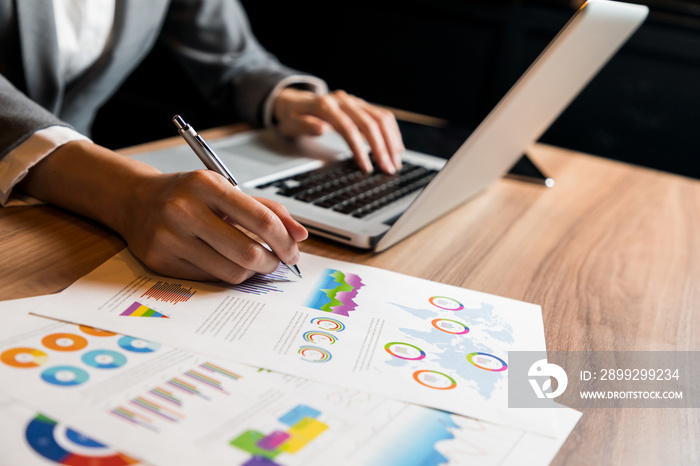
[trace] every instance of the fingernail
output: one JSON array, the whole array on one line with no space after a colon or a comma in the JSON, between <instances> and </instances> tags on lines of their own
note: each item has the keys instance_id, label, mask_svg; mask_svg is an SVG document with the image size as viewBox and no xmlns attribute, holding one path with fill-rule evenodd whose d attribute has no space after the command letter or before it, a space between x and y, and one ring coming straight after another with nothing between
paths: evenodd
<instances>
[{"instance_id":1,"label":"fingernail","mask_svg":"<svg viewBox=\"0 0 700 466\"><path fill-rule=\"evenodd\" d=\"M385 172L391 175L395 174L396 173L396 169L389 161L385 161L382 165Z\"/></svg>"}]
</instances>

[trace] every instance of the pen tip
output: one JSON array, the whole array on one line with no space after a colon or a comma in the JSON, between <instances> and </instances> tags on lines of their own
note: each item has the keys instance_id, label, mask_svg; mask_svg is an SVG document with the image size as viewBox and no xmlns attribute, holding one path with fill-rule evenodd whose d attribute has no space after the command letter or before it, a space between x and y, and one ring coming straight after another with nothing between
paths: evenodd
<instances>
[{"instance_id":1,"label":"pen tip","mask_svg":"<svg viewBox=\"0 0 700 466\"><path fill-rule=\"evenodd\" d=\"M299 278L303 278L299 269L296 265L293 265L285 264L289 270L293 273Z\"/></svg>"}]
</instances>

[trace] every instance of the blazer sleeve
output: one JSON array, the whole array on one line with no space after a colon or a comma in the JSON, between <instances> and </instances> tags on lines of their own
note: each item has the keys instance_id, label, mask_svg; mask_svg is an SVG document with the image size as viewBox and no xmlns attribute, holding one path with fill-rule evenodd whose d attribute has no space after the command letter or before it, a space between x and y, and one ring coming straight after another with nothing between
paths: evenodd
<instances>
[{"instance_id":1,"label":"blazer sleeve","mask_svg":"<svg viewBox=\"0 0 700 466\"><path fill-rule=\"evenodd\" d=\"M263 105L267 97L279 82L294 75L309 76L284 66L273 56L264 49L254 36L244 10L236 0L179 0L172 3L164 25L161 38L183 66L188 75L214 107L239 119L258 124L263 124ZM305 86L303 78L298 84Z\"/></svg>"},{"instance_id":2,"label":"blazer sleeve","mask_svg":"<svg viewBox=\"0 0 700 466\"><path fill-rule=\"evenodd\" d=\"M30 99L1 74L0 75L0 159L4 158L6 154L23 142L35 132L50 126L70 126Z\"/></svg>"}]
</instances>

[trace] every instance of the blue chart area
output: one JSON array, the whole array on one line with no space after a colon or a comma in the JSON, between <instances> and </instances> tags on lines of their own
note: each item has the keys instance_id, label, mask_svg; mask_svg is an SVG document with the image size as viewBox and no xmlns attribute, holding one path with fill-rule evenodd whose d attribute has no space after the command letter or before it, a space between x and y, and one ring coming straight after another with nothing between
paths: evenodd
<instances>
[{"instance_id":1,"label":"blue chart area","mask_svg":"<svg viewBox=\"0 0 700 466\"><path fill-rule=\"evenodd\" d=\"M161 345L159 343L151 342L146 340L138 339L128 336L124 336L118 340L118 345L125 350L140 353L144 353L153 352L160 348Z\"/></svg>"},{"instance_id":2,"label":"blue chart area","mask_svg":"<svg viewBox=\"0 0 700 466\"><path fill-rule=\"evenodd\" d=\"M41 456L55 463L64 465L117 466L135 464L136 461L124 455L113 451L104 445L71 429L62 428L53 420L42 415L38 415L28 423L25 434L28 444ZM65 439L62 446L56 439L56 435L59 431Z\"/></svg>"},{"instance_id":3,"label":"blue chart area","mask_svg":"<svg viewBox=\"0 0 700 466\"><path fill-rule=\"evenodd\" d=\"M320 416L321 412L313 408L303 405L298 405L284 415L279 418L279 421L286 425L291 426L295 425L306 417L317 418Z\"/></svg>"},{"instance_id":4,"label":"blue chart area","mask_svg":"<svg viewBox=\"0 0 700 466\"><path fill-rule=\"evenodd\" d=\"M331 269L325 269L314 292L309 298L305 307L340 315L349 316L349 313L356 310L357 305L354 300L358 294L361 288L365 286L361 279L358 275L337 270Z\"/></svg>"},{"instance_id":5,"label":"blue chart area","mask_svg":"<svg viewBox=\"0 0 700 466\"><path fill-rule=\"evenodd\" d=\"M426 360L414 361L396 357L389 359L386 363L391 366L413 369L427 369L427 367L418 367L416 363L428 362L435 369L458 377L457 386L462 385L463 381L475 384L480 395L487 399L491 397L497 384L505 375L507 367L503 359L504 355L497 355L487 342L496 340L499 344L511 345L514 341L512 327L494 315L492 305L482 304L480 308L472 309L466 308L448 311L452 322L462 322L458 327L455 323L453 332L430 323L430 319L444 316L444 309L416 308L394 303L389 303L428 323L423 328L400 328L407 341L419 345L426 354ZM474 354L471 361L465 356Z\"/></svg>"},{"instance_id":6,"label":"blue chart area","mask_svg":"<svg viewBox=\"0 0 700 466\"><path fill-rule=\"evenodd\" d=\"M396 438L383 439L385 447L369 462L371 466L376 466L393 464L405 466L435 466L448 463L449 459L439 452L437 448L438 441L451 440L455 438L451 430L459 428L450 414L439 410L421 409L421 414L406 424L395 434Z\"/></svg>"},{"instance_id":7,"label":"blue chart area","mask_svg":"<svg viewBox=\"0 0 700 466\"><path fill-rule=\"evenodd\" d=\"M89 379L89 375L85 370L75 367L65 365L67 366L56 366L49 368L42 372L41 377L47 383L60 386L72 386L79 385L85 382Z\"/></svg>"},{"instance_id":8,"label":"blue chart area","mask_svg":"<svg viewBox=\"0 0 700 466\"><path fill-rule=\"evenodd\" d=\"M104 369L113 369L118 368L126 364L127 358L122 354L118 352L110 350L95 350L85 353L80 359L87 365L95 368Z\"/></svg>"}]
</instances>

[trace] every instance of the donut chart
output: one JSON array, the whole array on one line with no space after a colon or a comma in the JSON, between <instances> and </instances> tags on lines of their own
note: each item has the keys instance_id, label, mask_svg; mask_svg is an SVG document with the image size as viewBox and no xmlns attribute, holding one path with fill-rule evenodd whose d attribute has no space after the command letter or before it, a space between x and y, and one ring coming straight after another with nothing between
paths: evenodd
<instances>
[{"instance_id":1,"label":"donut chart","mask_svg":"<svg viewBox=\"0 0 700 466\"><path fill-rule=\"evenodd\" d=\"M116 351L100 349L102 350L96 350L90 351L82 355L81 359L86 365L101 369L114 369L122 366L127 363L127 358L122 354Z\"/></svg>"},{"instance_id":2,"label":"donut chart","mask_svg":"<svg viewBox=\"0 0 700 466\"><path fill-rule=\"evenodd\" d=\"M99 337L108 337L112 336L117 335L117 333L109 331L98 329L94 327L83 325L79 325L80 330L84 333L88 335Z\"/></svg>"},{"instance_id":3,"label":"donut chart","mask_svg":"<svg viewBox=\"0 0 700 466\"><path fill-rule=\"evenodd\" d=\"M325 362L329 361L332 357L331 353L324 349L313 346L301 346L298 352L302 359L309 362Z\"/></svg>"},{"instance_id":4,"label":"donut chart","mask_svg":"<svg viewBox=\"0 0 700 466\"><path fill-rule=\"evenodd\" d=\"M456 381L451 377L441 372L430 370L421 370L414 372L413 377L415 381L424 386L432 389L443 390L449 390L455 388L457 385Z\"/></svg>"},{"instance_id":5,"label":"donut chart","mask_svg":"<svg viewBox=\"0 0 700 466\"><path fill-rule=\"evenodd\" d=\"M41 374L41 378L46 382L53 385L64 386L74 386L79 385L85 382L89 379L89 375L85 370L75 367L65 365L67 366L55 366L44 370Z\"/></svg>"},{"instance_id":6,"label":"donut chart","mask_svg":"<svg viewBox=\"0 0 700 466\"><path fill-rule=\"evenodd\" d=\"M432 320L431 324L437 329L443 332L455 335L461 335L469 333L469 328L464 324L455 320L438 318L436 319Z\"/></svg>"},{"instance_id":7,"label":"donut chart","mask_svg":"<svg viewBox=\"0 0 700 466\"><path fill-rule=\"evenodd\" d=\"M38 367L47 363L49 358L45 352L34 348L24 347L19 347L6 350L0 356L0 361L9 366L19 368L31 368Z\"/></svg>"},{"instance_id":8,"label":"donut chart","mask_svg":"<svg viewBox=\"0 0 700 466\"><path fill-rule=\"evenodd\" d=\"M37 415L29 423L25 431L25 438L34 451L48 460L58 464L76 466L122 466L136 464L137 461L122 454L115 452L104 445L72 430L63 428L51 419L41 415ZM58 437L64 437L60 443Z\"/></svg>"},{"instance_id":9,"label":"donut chart","mask_svg":"<svg viewBox=\"0 0 700 466\"><path fill-rule=\"evenodd\" d=\"M42 344L46 347L52 350L65 352L76 351L80 350L86 347L88 343L86 339L79 335L68 333L56 333L45 336L42 340Z\"/></svg>"},{"instance_id":10,"label":"donut chart","mask_svg":"<svg viewBox=\"0 0 700 466\"><path fill-rule=\"evenodd\" d=\"M339 332L345 330L345 325L340 321L336 319L323 317L319 317L311 319L311 323L316 325L320 328L327 331L332 331Z\"/></svg>"},{"instance_id":11,"label":"donut chart","mask_svg":"<svg viewBox=\"0 0 700 466\"><path fill-rule=\"evenodd\" d=\"M146 353L153 352L159 349L162 346L158 343L145 340L135 338L128 336L124 336L118 340L118 344L122 349L133 352L142 353Z\"/></svg>"},{"instance_id":12,"label":"donut chart","mask_svg":"<svg viewBox=\"0 0 700 466\"><path fill-rule=\"evenodd\" d=\"M384 346L385 350L390 354L395 357L406 360L420 360L426 358L426 353L420 348L411 344L403 342L391 342Z\"/></svg>"},{"instance_id":13,"label":"donut chart","mask_svg":"<svg viewBox=\"0 0 700 466\"><path fill-rule=\"evenodd\" d=\"M319 331L308 331L303 334L304 340L316 344L327 344L332 345L338 340L335 336L325 332Z\"/></svg>"},{"instance_id":14,"label":"donut chart","mask_svg":"<svg viewBox=\"0 0 700 466\"><path fill-rule=\"evenodd\" d=\"M467 355L467 360L476 367L481 369L493 372L501 372L507 370L507 365L504 360L496 356L482 352L474 352Z\"/></svg>"},{"instance_id":15,"label":"donut chart","mask_svg":"<svg viewBox=\"0 0 700 466\"><path fill-rule=\"evenodd\" d=\"M442 296L434 296L429 298L429 302L434 306L444 310L453 311L458 311L464 309L464 305L455 299L453 298Z\"/></svg>"}]
</instances>

